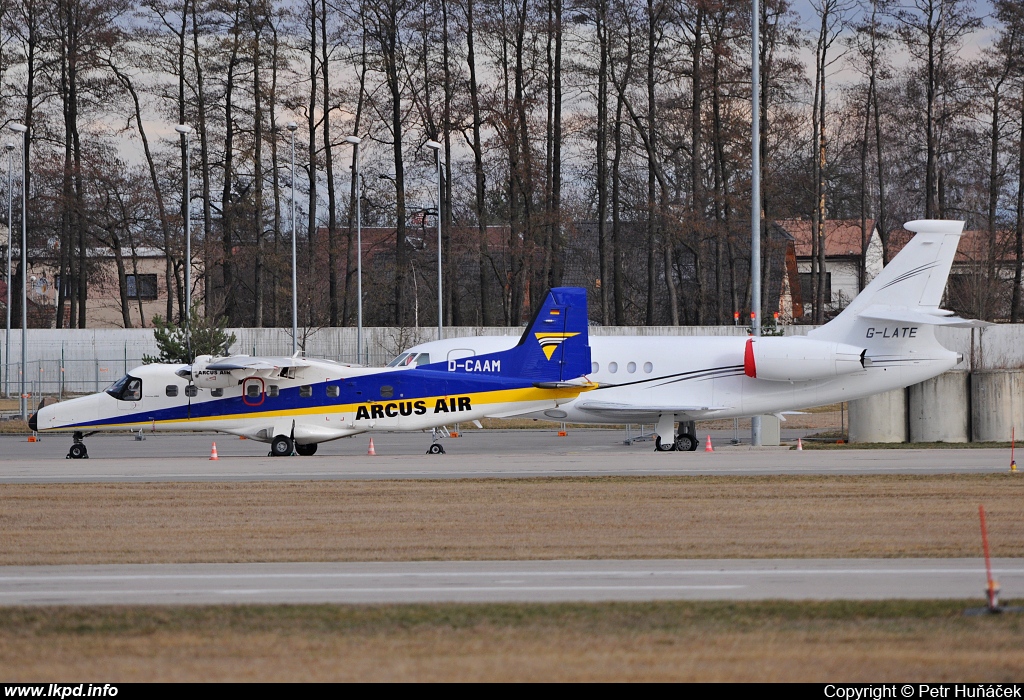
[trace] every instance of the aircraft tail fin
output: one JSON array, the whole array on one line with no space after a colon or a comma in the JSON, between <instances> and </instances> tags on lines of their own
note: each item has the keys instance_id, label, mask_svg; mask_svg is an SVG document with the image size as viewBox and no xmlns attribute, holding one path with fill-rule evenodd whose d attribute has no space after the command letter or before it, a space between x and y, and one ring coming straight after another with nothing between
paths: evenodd
<instances>
[{"instance_id":1,"label":"aircraft tail fin","mask_svg":"<svg viewBox=\"0 0 1024 700\"><path fill-rule=\"evenodd\" d=\"M861 331L861 326L880 327L914 324L920 326L950 325L955 326L976 325L981 322L962 319L939 307L960 239L964 221L918 220L904 224L906 229L917 234L835 319L807 335L817 339L850 342L855 339L862 343L864 337L872 337L869 330Z\"/></svg>"},{"instance_id":2,"label":"aircraft tail fin","mask_svg":"<svg viewBox=\"0 0 1024 700\"><path fill-rule=\"evenodd\" d=\"M536 384L552 385L573 381L591 372L591 352L589 344L587 295L584 287L551 288L516 346L508 350L474 357L472 367L493 366L496 361L503 375L530 379ZM462 371L465 363L449 361L447 371Z\"/></svg>"}]
</instances>

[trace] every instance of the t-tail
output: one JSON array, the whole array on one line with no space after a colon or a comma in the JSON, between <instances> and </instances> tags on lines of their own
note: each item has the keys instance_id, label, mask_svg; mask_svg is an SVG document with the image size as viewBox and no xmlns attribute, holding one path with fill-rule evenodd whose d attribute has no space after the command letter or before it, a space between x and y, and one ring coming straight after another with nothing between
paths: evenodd
<instances>
[{"instance_id":1,"label":"t-tail","mask_svg":"<svg viewBox=\"0 0 1024 700\"><path fill-rule=\"evenodd\" d=\"M964 221L918 220L906 223L904 228L917 234L837 317L822 327L808 333L809 337L854 344L871 348L891 350L895 339L911 344L933 341L933 327L938 326L970 327L988 324L955 316L952 311L941 309L940 305L960 239Z\"/></svg>"},{"instance_id":2,"label":"t-tail","mask_svg":"<svg viewBox=\"0 0 1024 700\"><path fill-rule=\"evenodd\" d=\"M567 383L588 383L580 379L591 372L591 350L589 345L587 296L585 288L563 287L550 290L517 345L506 351L447 361L445 369L450 372L477 373L482 368L499 368L502 377L527 379L538 386L553 387Z\"/></svg>"}]
</instances>

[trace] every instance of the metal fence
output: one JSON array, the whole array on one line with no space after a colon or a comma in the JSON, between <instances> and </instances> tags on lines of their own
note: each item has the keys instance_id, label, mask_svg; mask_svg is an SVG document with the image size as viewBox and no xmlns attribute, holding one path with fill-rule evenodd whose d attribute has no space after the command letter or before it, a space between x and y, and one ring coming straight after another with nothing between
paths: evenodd
<instances>
[{"instance_id":1,"label":"metal fence","mask_svg":"<svg viewBox=\"0 0 1024 700\"><path fill-rule=\"evenodd\" d=\"M144 355L158 355L152 329L86 329L76 330L30 329L27 336L26 392L33 397L73 395L100 391L140 364ZM938 328L937 335L945 347L964 354L964 362L958 369L1011 369L1024 367L1024 324L1002 324L980 329ZM364 363L373 366L384 365L404 349L436 338L436 328L398 328L375 327L364 329ZM356 328L340 328L300 329L299 345L306 356L356 363ZM271 328L239 328L228 330L237 337L231 352L265 356L286 356L291 354L291 329ZM744 335L746 328L733 326L709 327L595 327L589 329L594 336L638 335L643 336ZM0 395L17 398L21 389L21 333L16 329L11 332L9 357L0 357ZM450 327L444 329L445 337L462 337L482 335L520 335L522 328L496 327ZM785 328L786 334L805 334L811 326L794 326ZM3 336L2 355L8 339Z\"/></svg>"}]
</instances>

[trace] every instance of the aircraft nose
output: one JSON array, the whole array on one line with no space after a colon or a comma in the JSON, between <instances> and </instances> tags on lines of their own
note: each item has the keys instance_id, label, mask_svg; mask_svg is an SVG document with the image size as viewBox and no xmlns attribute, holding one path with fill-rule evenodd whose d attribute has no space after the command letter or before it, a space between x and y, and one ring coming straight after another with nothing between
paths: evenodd
<instances>
[{"instance_id":1,"label":"aircraft nose","mask_svg":"<svg viewBox=\"0 0 1024 700\"><path fill-rule=\"evenodd\" d=\"M38 412L31 414L28 420L28 425L31 431L35 432L38 428L37 418Z\"/></svg>"}]
</instances>

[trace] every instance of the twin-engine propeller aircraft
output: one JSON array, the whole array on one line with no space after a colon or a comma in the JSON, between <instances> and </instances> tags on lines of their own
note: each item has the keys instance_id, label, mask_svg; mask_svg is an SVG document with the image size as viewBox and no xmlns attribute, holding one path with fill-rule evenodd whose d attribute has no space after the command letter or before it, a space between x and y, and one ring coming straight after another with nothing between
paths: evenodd
<instances>
[{"instance_id":1,"label":"twin-engine propeller aircraft","mask_svg":"<svg viewBox=\"0 0 1024 700\"><path fill-rule=\"evenodd\" d=\"M963 227L962 221L919 220L904 225L917 235L835 319L803 337L712 337L592 336L593 365L589 375L598 388L556 408L525 412L520 416L567 422L601 424L656 423L656 450L696 450L695 420L763 415L851 400L921 382L949 370L961 360L957 354L942 347L933 334L936 326L974 326L986 324L957 317L939 307ZM451 339L416 345L397 359L412 364L424 355L436 359L466 358L507 348L515 338L493 336Z\"/></svg>"},{"instance_id":2,"label":"twin-engine propeller aircraft","mask_svg":"<svg viewBox=\"0 0 1024 700\"><path fill-rule=\"evenodd\" d=\"M420 431L453 423L553 409L593 386L585 376L591 370L586 293L582 288L553 288L517 345L494 353L477 355L467 361L452 361L373 368L351 366L324 360L238 356L216 358L200 355L192 365L152 364L140 366L100 393L42 407L29 420L31 430L74 432L68 459L88 458L83 436L100 431L218 431L270 443L272 456L313 455L319 443L370 431ZM445 450L435 441L428 452L441 453Z\"/></svg>"}]
</instances>

